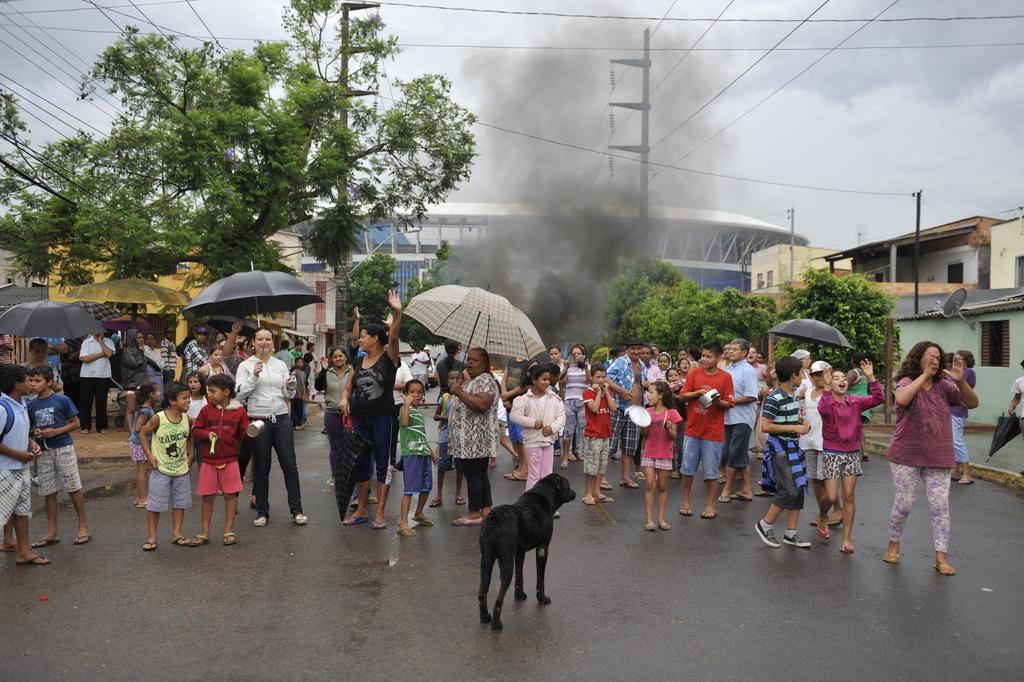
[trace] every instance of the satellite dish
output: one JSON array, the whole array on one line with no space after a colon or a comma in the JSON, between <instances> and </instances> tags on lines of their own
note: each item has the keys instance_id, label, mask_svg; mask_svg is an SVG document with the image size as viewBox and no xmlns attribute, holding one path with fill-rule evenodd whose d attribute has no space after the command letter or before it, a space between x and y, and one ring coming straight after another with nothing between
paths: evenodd
<instances>
[{"instance_id":1,"label":"satellite dish","mask_svg":"<svg viewBox=\"0 0 1024 682\"><path fill-rule=\"evenodd\" d=\"M966 300L967 296L967 289L960 287L949 294L941 306L941 310L942 314L945 318L949 318L955 315L964 321L973 331L976 327L975 323L968 321L960 311Z\"/></svg>"}]
</instances>

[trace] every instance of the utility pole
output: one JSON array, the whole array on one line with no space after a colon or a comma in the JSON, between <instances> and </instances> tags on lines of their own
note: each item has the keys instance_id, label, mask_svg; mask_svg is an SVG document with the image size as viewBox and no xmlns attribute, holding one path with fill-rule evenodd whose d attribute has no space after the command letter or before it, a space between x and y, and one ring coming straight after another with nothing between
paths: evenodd
<instances>
[{"instance_id":1,"label":"utility pole","mask_svg":"<svg viewBox=\"0 0 1024 682\"><path fill-rule=\"evenodd\" d=\"M792 286L795 282L795 208L790 208L788 211L788 215L790 223L790 231L791 235L790 246L790 285Z\"/></svg>"},{"instance_id":2,"label":"utility pole","mask_svg":"<svg viewBox=\"0 0 1024 682\"><path fill-rule=\"evenodd\" d=\"M641 234L644 244L645 254L650 250L649 219L649 151L650 81L650 29L644 29L643 59L612 59L611 63L642 68L642 93L640 102L611 102L610 106L637 110L641 112L641 140L639 145L610 145L609 149L640 154L640 173L641 171L639 221Z\"/></svg>"},{"instance_id":3,"label":"utility pole","mask_svg":"<svg viewBox=\"0 0 1024 682\"><path fill-rule=\"evenodd\" d=\"M349 89L349 59L351 55L367 51L363 48L352 48L350 42L350 34L349 19L351 11L377 8L380 4L369 2L344 2L342 7L339 84L345 98L341 108L341 126L347 131L349 124L347 98L377 94L373 91ZM347 316L350 299L349 272L350 254L343 254L341 261L335 268L335 320L334 343L337 347L343 345L347 326ZM345 205L348 201L348 174L342 170L338 183L338 202Z\"/></svg>"},{"instance_id":4,"label":"utility pole","mask_svg":"<svg viewBox=\"0 0 1024 682\"><path fill-rule=\"evenodd\" d=\"M919 315L919 286L920 274L919 270L920 254L920 233L922 189L912 195L916 197L916 215L915 234L913 264L914 290L914 313Z\"/></svg>"}]
</instances>

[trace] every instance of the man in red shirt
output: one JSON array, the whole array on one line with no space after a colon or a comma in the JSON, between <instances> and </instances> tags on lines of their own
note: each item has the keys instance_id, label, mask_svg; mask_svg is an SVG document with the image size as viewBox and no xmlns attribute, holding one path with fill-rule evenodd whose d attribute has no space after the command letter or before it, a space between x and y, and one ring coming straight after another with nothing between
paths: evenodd
<instances>
[{"instance_id":1,"label":"man in red shirt","mask_svg":"<svg viewBox=\"0 0 1024 682\"><path fill-rule=\"evenodd\" d=\"M707 503L701 519L716 519L717 482L724 437L724 412L733 406L733 384L731 375L718 366L724 348L717 342L711 341L704 344L698 367L690 371L680 395L681 399L687 402L687 420L680 472L682 476L682 505L679 511L682 516L691 516L691 493L694 476L700 467L707 489ZM701 398L714 389L719 395L707 405L703 404Z\"/></svg>"},{"instance_id":2,"label":"man in red shirt","mask_svg":"<svg viewBox=\"0 0 1024 682\"><path fill-rule=\"evenodd\" d=\"M582 398L586 407L586 418L583 447L584 457L584 471L586 478L586 490L582 502L591 506L597 502L614 502L614 499L600 492L600 482L606 470L612 434L611 410L616 401L604 368L594 366L590 372L594 383L591 388L584 390Z\"/></svg>"}]
</instances>

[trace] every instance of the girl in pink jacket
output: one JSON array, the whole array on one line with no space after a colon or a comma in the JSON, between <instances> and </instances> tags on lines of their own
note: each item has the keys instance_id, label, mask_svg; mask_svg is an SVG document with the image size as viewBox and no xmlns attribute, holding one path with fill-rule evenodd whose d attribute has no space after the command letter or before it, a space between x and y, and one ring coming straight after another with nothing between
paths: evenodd
<instances>
[{"instance_id":1,"label":"girl in pink jacket","mask_svg":"<svg viewBox=\"0 0 1024 682\"><path fill-rule=\"evenodd\" d=\"M523 427L524 448L528 469L526 491L530 490L541 478L552 473L554 451L553 446L565 424L564 406L558 395L548 390L554 376L550 367L542 364L532 368L530 372L532 387L527 393L514 399L509 417L512 422Z\"/></svg>"}]
</instances>

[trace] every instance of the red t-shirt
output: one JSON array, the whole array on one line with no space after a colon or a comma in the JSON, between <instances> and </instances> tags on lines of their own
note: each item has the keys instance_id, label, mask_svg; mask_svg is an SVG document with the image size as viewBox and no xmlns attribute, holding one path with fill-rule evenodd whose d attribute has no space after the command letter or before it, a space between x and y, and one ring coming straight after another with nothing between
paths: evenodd
<instances>
[{"instance_id":1,"label":"red t-shirt","mask_svg":"<svg viewBox=\"0 0 1024 682\"><path fill-rule=\"evenodd\" d=\"M699 398L695 398L687 402L687 423L684 435L707 440L724 441L724 411L715 405L705 408L700 405ZM733 400L734 396L732 377L727 371L720 369L713 374L708 374L701 366L689 371L682 393L687 393L703 389L717 389L721 399L728 402Z\"/></svg>"},{"instance_id":2,"label":"red t-shirt","mask_svg":"<svg viewBox=\"0 0 1024 682\"><path fill-rule=\"evenodd\" d=\"M665 420L678 425L682 420L681 415L674 409L665 410L658 414L653 407L647 409L652 419L651 423L647 429L643 453L643 457L655 459L671 459L673 455L673 443L665 429Z\"/></svg>"},{"instance_id":3,"label":"red t-shirt","mask_svg":"<svg viewBox=\"0 0 1024 682\"><path fill-rule=\"evenodd\" d=\"M612 434L611 415L606 395L601 395L599 401L598 412L594 413L589 407L585 407L585 416L586 414L584 436L594 438L610 438ZM598 397L596 392L590 389L583 390L583 401L586 403L591 401Z\"/></svg>"}]
</instances>

